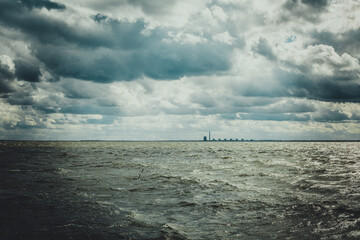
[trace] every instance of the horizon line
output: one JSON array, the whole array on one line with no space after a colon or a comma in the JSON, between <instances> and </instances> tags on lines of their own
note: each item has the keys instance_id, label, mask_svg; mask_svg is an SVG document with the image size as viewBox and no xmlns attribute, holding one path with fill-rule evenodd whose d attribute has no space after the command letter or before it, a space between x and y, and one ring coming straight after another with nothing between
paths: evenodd
<instances>
[{"instance_id":1,"label":"horizon line","mask_svg":"<svg viewBox=\"0 0 360 240\"><path fill-rule=\"evenodd\" d=\"M27 142L205 142L260 142L360 142L360 139L351 140L349 139L344 140L342 139L328 140L330 139L319 139L317 140L313 139L309 140L301 139L288 140L274 139L255 139L233 140L210 140L212 141L206 140L207 141L201 140L190 140L192 139L183 140L179 139L175 140L139 140L113 140L91 139L80 139L76 140L76 139L72 140L60 139L53 140L49 139L0 139L1 142L11 141L15 142L17 141L22 142L20 141Z\"/></svg>"}]
</instances>

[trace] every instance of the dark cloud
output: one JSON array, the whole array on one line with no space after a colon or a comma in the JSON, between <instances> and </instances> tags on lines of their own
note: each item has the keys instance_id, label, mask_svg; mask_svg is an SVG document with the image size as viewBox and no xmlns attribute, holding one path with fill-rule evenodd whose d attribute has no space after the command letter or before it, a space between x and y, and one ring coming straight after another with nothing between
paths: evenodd
<instances>
[{"instance_id":1,"label":"dark cloud","mask_svg":"<svg viewBox=\"0 0 360 240\"><path fill-rule=\"evenodd\" d=\"M278 97L282 97L286 96L282 86L280 85L278 81L277 82L267 83L266 82L266 80L262 79L255 79L252 82L240 85L241 86L235 85L232 90L233 94L241 94L242 96L249 97L265 97L269 98ZM259 86L258 82L262 82L263 80L266 83L260 85Z\"/></svg>"},{"instance_id":2,"label":"dark cloud","mask_svg":"<svg viewBox=\"0 0 360 240\"><path fill-rule=\"evenodd\" d=\"M356 28L358 29L352 29L344 32L338 33L334 33L327 31L318 31L316 30L311 33L311 38L312 36L313 40L310 44L323 44L331 46L340 54L344 53L348 53L359 58L360 58L360 28Z\"/></svg>"},{"instance_id":3,"label":"dark cloud","mask_svg":"<svg viewBox=\"0 0 360 240\"><path fill-rule=\"evenodd\" d=\"M286 9L291 11L296 9L299 5L303 4L310 8L312 8L315 10L323 10L329 5L329 1L327 0L287 0L283 6Z\"/></svg>"},{"instance_id":4,"label":"dark cloud","mask_svg":"<svg viewBox=\"0 0 360 240\"><path fill-rule=\"evenodd\" d=\"M17 3L16 1L5 0L0 2L0 22L5 27L20 31L26 35L21 37L28 39L26 40L33 44L37 43L40 44L52 44L60 46L68 47L67 44L71 43L83 47L89 48L102 46L107 47L111 46L112 43L107 40L107 35L99 34L90 30L82 30L74 26L75 27L69 25L64 21L47 16L41 15L40 13L30 10L23 5Z\"/></svg>"},{"instance_id":5,"label":"dark cloud","mask_svg":"<svg viewBox=\"0 0 360 240\"><path fill-rule=\"evenodd\" d=\"M14 74L9 67L10 66L8 66L4 64L0 61L0 79L5 80L13 80L15 76Z\"/></svg>"},{"instance_id":6,"label":"dark cloud","mask_svg":"<svg viewBox=\"0 0 360 240\"><path fill-rule=\"evenodd\" d=\"M359 116L357 115L352 115L352 116L345 113L341 110L337 109L338 110L324 109L319 109L321 110L314 114L313 115L312 120L319 122L337 122L349 120L360 120Z\"/></svg>"},{"instance_id":7,"label":"dark cloud","mask_svg":"<svg viewBox=\"0 0 360 240\"><path fill-rule=\"evenodd\" d=\"M14 61L15 69L10 69L10 67L6 64L0 60L0 97L4 99L8 103L12 105L33 105L35 102L33 98L34 93L37 89L35 82L39 82L39 78L40 74L39 68L34 66L27 61L23 60L18 60ZM10 62L12 60L6 55L8 61ZM25 80L25 82L19 81L17 80Z\"/></svg>"},{"instance_id":8,"label":"dark cloud","mask_svg":"<svg viewBox=\"0 0 360 240\"><path fill-rule=\"evenodd\" d=\"M301 2L316 9L317 9L321 10L325 8L329 5L329 1L327 0L301 0Z\"/></svg>"},{"instance_id":9,"label":"dark cloud","mask_svg":"<svg viewBox=\"0 0 360 240\"><path fill-rule=\"evenodd\" d=\"M58 3L46 0L20 0L19 2L24 5L28 8L30 9L35 8L45 8L49 10L54 9L61 10L66 8L65 5Z\"/></svg>"},{"instance_id":10,"label":"dark cloud","mask_svg":"<svg viewBox=\"0 0 360 240\"><path fill-rule=\"evenodd\" d=\"M136 48L130 51L118 49L97 49L93 51L86 49L76 48L64 48L60 46L48 45L40 45L36 46L36 55L39 60L44 63L48 70L59 76L68 77L99 82L109 82L136 79L144 75L156 79L177 79L184 76L191 76L203 74L208 75L214 74L220 71L224 71L230 68L230 60L228 57L232 49L228 45L210 42L202 44L181 44L174 42L164 42L156 38L154 39L148 39L146 46ZM129 44L136 44L136 41L129 40Z\"/></svg>"},{"instance_id":11,"label":"dark cloud","mask_svg":"<svg viewBox=\"0 0 360 240\"><path fill-rule=\"evenodd\" d=\"M320 14L325 11L326 11L328 4L329 6L329 1L325 0L287 0L283 6L283 7L286 11L282 13L280 21L288 22L289 21L294 21L298 19L303 19L310 22L319 22L320 18Z\"/></svg>"},{"instance_id":12,"label":"dark cloud","mask_svg":"<svg viewBox=\"0 0 360 240\"><path fill-rule=\"evenodd\" d=\"M276 74L279 80L282 84L282 90L284 95L287 96L298 97L325 101L342 102L360 102L360 85L351 81L340 81L335 77L322 77L314 79L309 77L304 74L298 73L292 73L278 70Z\"/></svg>"},{"instance_id":13,"label":"dark cloud","mask_svg":"<svg viewBox=\"0 0 360 240\"><path fill-rule=\"evenodd\" d=\"M0 94L13 92L14 90L14 86L13 88L12 84L15 78L15 74L11 70L6 64L3 64L0 60ZM5 94L4 96L6 96Z\"/></svg>"},{"instance_id":14,"label":"dark cloud","mask_svg":"<svg viewBox=\"0 0 360 240\"><path fill-rule=\"evenodd\" d=\"M99 13L90 17L96 22L101 23L101 22L106 20L108 17Z\"/></svg>"},{"instance_id":15,"label":"dark cloud","mask_svg":"<svg viewBox=\"0 0 360 240\"><path fill-rule=\"evenodd\" d=\"M188 76L201 75L210 75L215 74L220 71L224 71L229 69L231 65L229 57L232 48L224 44L220 44L211 42L207 43L199 44L190 44L190 45L174 43L162 43L156 44L153 48L148 51L146 51L141 62L143 67L143 73L148 76L155 79L177 79L186 75Z\"/></svg>"},{"instance_id":16,"label":"dark cloud","mask_svg":"<svg viewBox=\"0 0 360 240\"><path fill-rule=\"evenodd\" d=\"M6 64L0 60L0 98L2 98L8 103L12 105L32 105L35 103L33 98L33 94L37 87L30 82L37 82L39 75L39 70L27 65L27 62L21 61L15 61L15 70L10 69L10 67ZM17 80L25 80L29 82L20 82ZM8 56L8 60L11 61L9 57Z\"/></svg>"},{"instance_id":17,"label":"dark cloud","mask_svg":"<svg viewBox=\"0 0 360 240\"><path fill-rule=\"evenodd\" d=\"M258 41L255 45L253 45L251 49L252 49L253 52L261 55L265 57L270 60L276 60L277 58L275 54L273 53L272 48L269 44L267 40L264 38L260 37Z\"/></svg>"},{"instance_id":18,"label":"dark cloud","mask_svg":"<svg viewBox=\"0 0 360 240\"><path fill-rule=\"evenodd\" d=\"M6 98L7 102L12 105L22 105L27 106L36 104L35 103L35 101L33 97L33 90L28 88L27 86L21 86L16 89L16 92L13 93Z\"/></svg>"},{"instance_id":19,"label":"dark cloud","mask_svg":"<svg viewBox=\"0 0 360 240\"><path fill-rule=\"evenodd\" d=\"M8 93L14 91L14 90L11 85L7 80L0 80L0 95L1 93L0 97L3 97L1 98L8 96L6 93Z\"/></svg>"},{"instance_id":20,"label":"dark cloud","mask_svg":"<svg viewBox=\"0 0 360 240\"><path fill-rule=\"evenodd\" d=\"M146 28L144 20L139 20L135 22L119 21L100 14L91 17L98 25L100 33L94 30L82 30L68 24L63 21L44 16L34 12L28 11L12 2L6 1L0 4L0 9L8 9L0 12L0 21L7 27L20 30L29 37L31 43L31 49L40 62L44 64L47 70L56 77L68 77L100 82L107 82L136 79L144 75L156 79L177 79L184 76L205 75L210 75L230 68L229 56L231 52L231 47L225 44L211 41L197 44L182 44L172 40L166 41L163 40L169 38L166 29L155 29L149 34L142 34ZM32 80L36 80L34 73Z\"/></svg>"},{"instance_id":21,"label":"dark cloud","mask_svg":"<svg viewBox=\"0 0 360 240\"><path fill-rule=\"evenodd\" d=\"M14 60L15 66L15 76L20 80L22 80L30 82L39 82L40 80L41 73L39 68L40 67L35 64L30 62L30 61L20 59L15 61Z\"/></svg>"},{"instance_id":22,"label":"dark cloud","mask_svg":"<svg viewBox=\"0 0 360 240\"><path fill-rule=\"evenodd\" d=\"M266 80L263 84L258 84L256 79L250 83L244 83L240 85L234 84L232 94L236 95L241 95L247 97L268 98L291 97L332 102L360 102L360 83L359 85L356 72L340 72L334 75L314 75L308 70L306 66L299 66L299 68L291 68L294 70L284 70L279 68L274 70L274 77L277 81L270 81L266 84ZM266 112L266 107L260 111L262 112ZM251 108L255 110L254 105ZM312 64L310 60L308 64Z\"/></svg>"}]
</instances>

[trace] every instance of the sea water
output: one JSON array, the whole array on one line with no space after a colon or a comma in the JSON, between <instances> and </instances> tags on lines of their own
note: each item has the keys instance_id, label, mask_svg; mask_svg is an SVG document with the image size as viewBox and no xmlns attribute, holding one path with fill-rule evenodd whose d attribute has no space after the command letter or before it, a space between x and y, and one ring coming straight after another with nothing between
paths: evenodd
<instances>
[{"instance_id":1,"label":"sea water","mask_svg":"<svg viewBox=\"0 0 360 240\"><path fill-rule=\"evenodd\" d=\"M0 239L360 239L360 142L143 142L30 142L2 141L0 145Z\"/></svg>"}]
</instances>

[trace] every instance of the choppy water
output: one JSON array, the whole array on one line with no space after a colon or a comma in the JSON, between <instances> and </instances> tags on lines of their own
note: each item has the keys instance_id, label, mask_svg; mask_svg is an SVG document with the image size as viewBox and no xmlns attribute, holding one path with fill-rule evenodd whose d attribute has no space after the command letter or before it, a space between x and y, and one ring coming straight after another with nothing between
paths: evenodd
<instances>
[{"instance_id":1,"label":"choppy water","mask_svg":"<svg viewBox=\"0 0 360 240\"><path fill-rule=\"evenodd\" d=\"M360 239L360 143L263 143L259 142L245 143L241 142L227 143L215 142L65 142L0 142L0 239Z\"/></svg>"}]
</instances>

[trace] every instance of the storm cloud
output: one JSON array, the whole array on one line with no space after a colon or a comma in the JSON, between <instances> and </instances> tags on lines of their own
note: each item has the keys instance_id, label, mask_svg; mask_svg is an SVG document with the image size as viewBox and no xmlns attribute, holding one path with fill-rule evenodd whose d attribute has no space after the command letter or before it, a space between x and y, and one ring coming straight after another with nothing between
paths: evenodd
<instances>
[{"instance_id":1,"label":"storm cloud","mask_svg":"<svg viewBox=\"0 0 360 240\"><path fill-rule=\"evenodd\" d=\"M0 58L0 94L3 93L8 93L13 91L12 82L14 81L15 77L15 76L14 72L10 69L11 67L5 61L10 59L8 59Z\"/></svg>"},{"instance_id":2,"label":"storm cloud","mask_svg":"<svg viewBox=\"0 0 360 240\"><path fill-rule=\"evenodd\" d=\"M30 9L35 8L42 8L44 7L49 10L54 9L59 9L57 10L65 9L65 5L50 1L46 0L21 0L17 3L20 3L24 5L28 8Z\"/></svg>"},{"instance_id":3,"label":"storm cloud","mask_svg":"<svg viewBox=\"0 0 360 240\"><path fill-rule=\"evenodd\" d=\"M312 22L319 22L321 16L320 16L323 11L325 11L329 4L329 0L287 0L283 6L284 10L288 12L283 13L281 21L289 21L296 20L293 18L300 18L307 21Z\"/></svg>"},{"instance_id":4,"label":"storm cloud","mask_svg":"<svg viewBox=\"0 0 360 240\"><path fill-rule=\"evenodd\" d=\"M343 32L339 33L335 33L327 31L316 31L316 30L311 33L311 37L313 38L312 44L325 44L334 47L335 50L341 54L344 53L351 53L351 54L359 59L360 57L360 43L358 39L360 39L360 28L356 28L358 29L353 29Z\"/></svg>"},{"instance_id":5,"label":"storm cloud","mask_svg":"<svg viewBox=\"0 0 360 240\"><path fill-rule=\"evenodd\" d=\"M41 7L46 6L45 2L27 1L21 4L11 1L6 1L1 3L0 20L6 27L23 32L30 42L32 50L38 61L44 64L49 72L60 77L68 77L99 82L107 82L127 80L133 80L144 75L156 79L178 79L182 77L203 74L208 75L230 69L230 63L228 58L232 48L225 44L208 40L201 44L193 43L179 43L171 40L166 29L156 29L149 34L145 34L147 23L140 19L134 22L130 22L126 20L118 20L99 14L89 16L84 20L90 25L87 29L74 25L70 25L62 19L45 16L36 11L29 10L29 6ZM19 64L19 74L27 74L29 81L37 81L35 69L30 69L30 65ZM64 8L46 8L50 9L63 10Z\"/></svg>"},{"instance_id":6,"label":"storm cloud","mask_svg":"<svg viewBox=\"0 0 360 240\"><path fill-rule=\"evenodd\" d=\"M335 1L287 0L267 2L261 1L174 0L168 1L123 0L119 1L22 0L18 1L0 0L0 139L15 135L20 137L22 132L44 139L49 134L54 136L67 129L86 137L87 132L105 130L103 136L111 135L116 130L137 138L131 132L148 131L150 137L161 126L170 133L188 136L197 131L213 129L224 134L232 132L231 128L248 129L241 124L260 124L253 128L253 137L270 136L277 133L267 126L291 131L292 122L297 122L310 132L309 127L313 123L328 137L333 132L342 132L343 139L360 137L359 117L360 87L359 41L360 31L360 3L356 1Z\"/></svg>"},{"instance_id":7,"label":"storm cloud","mask_svg":"<svg viewBox=\"0 0 360 240\"><path fill-rule=\"evenodd\" d=\"M16 60L15 62L15 66L16 72L15 70L15 75L19 80L23 80L31 82L39 82L40 80L41 73L39 67L32 63L24 60Z\"/></svg>"}]
</instances>

